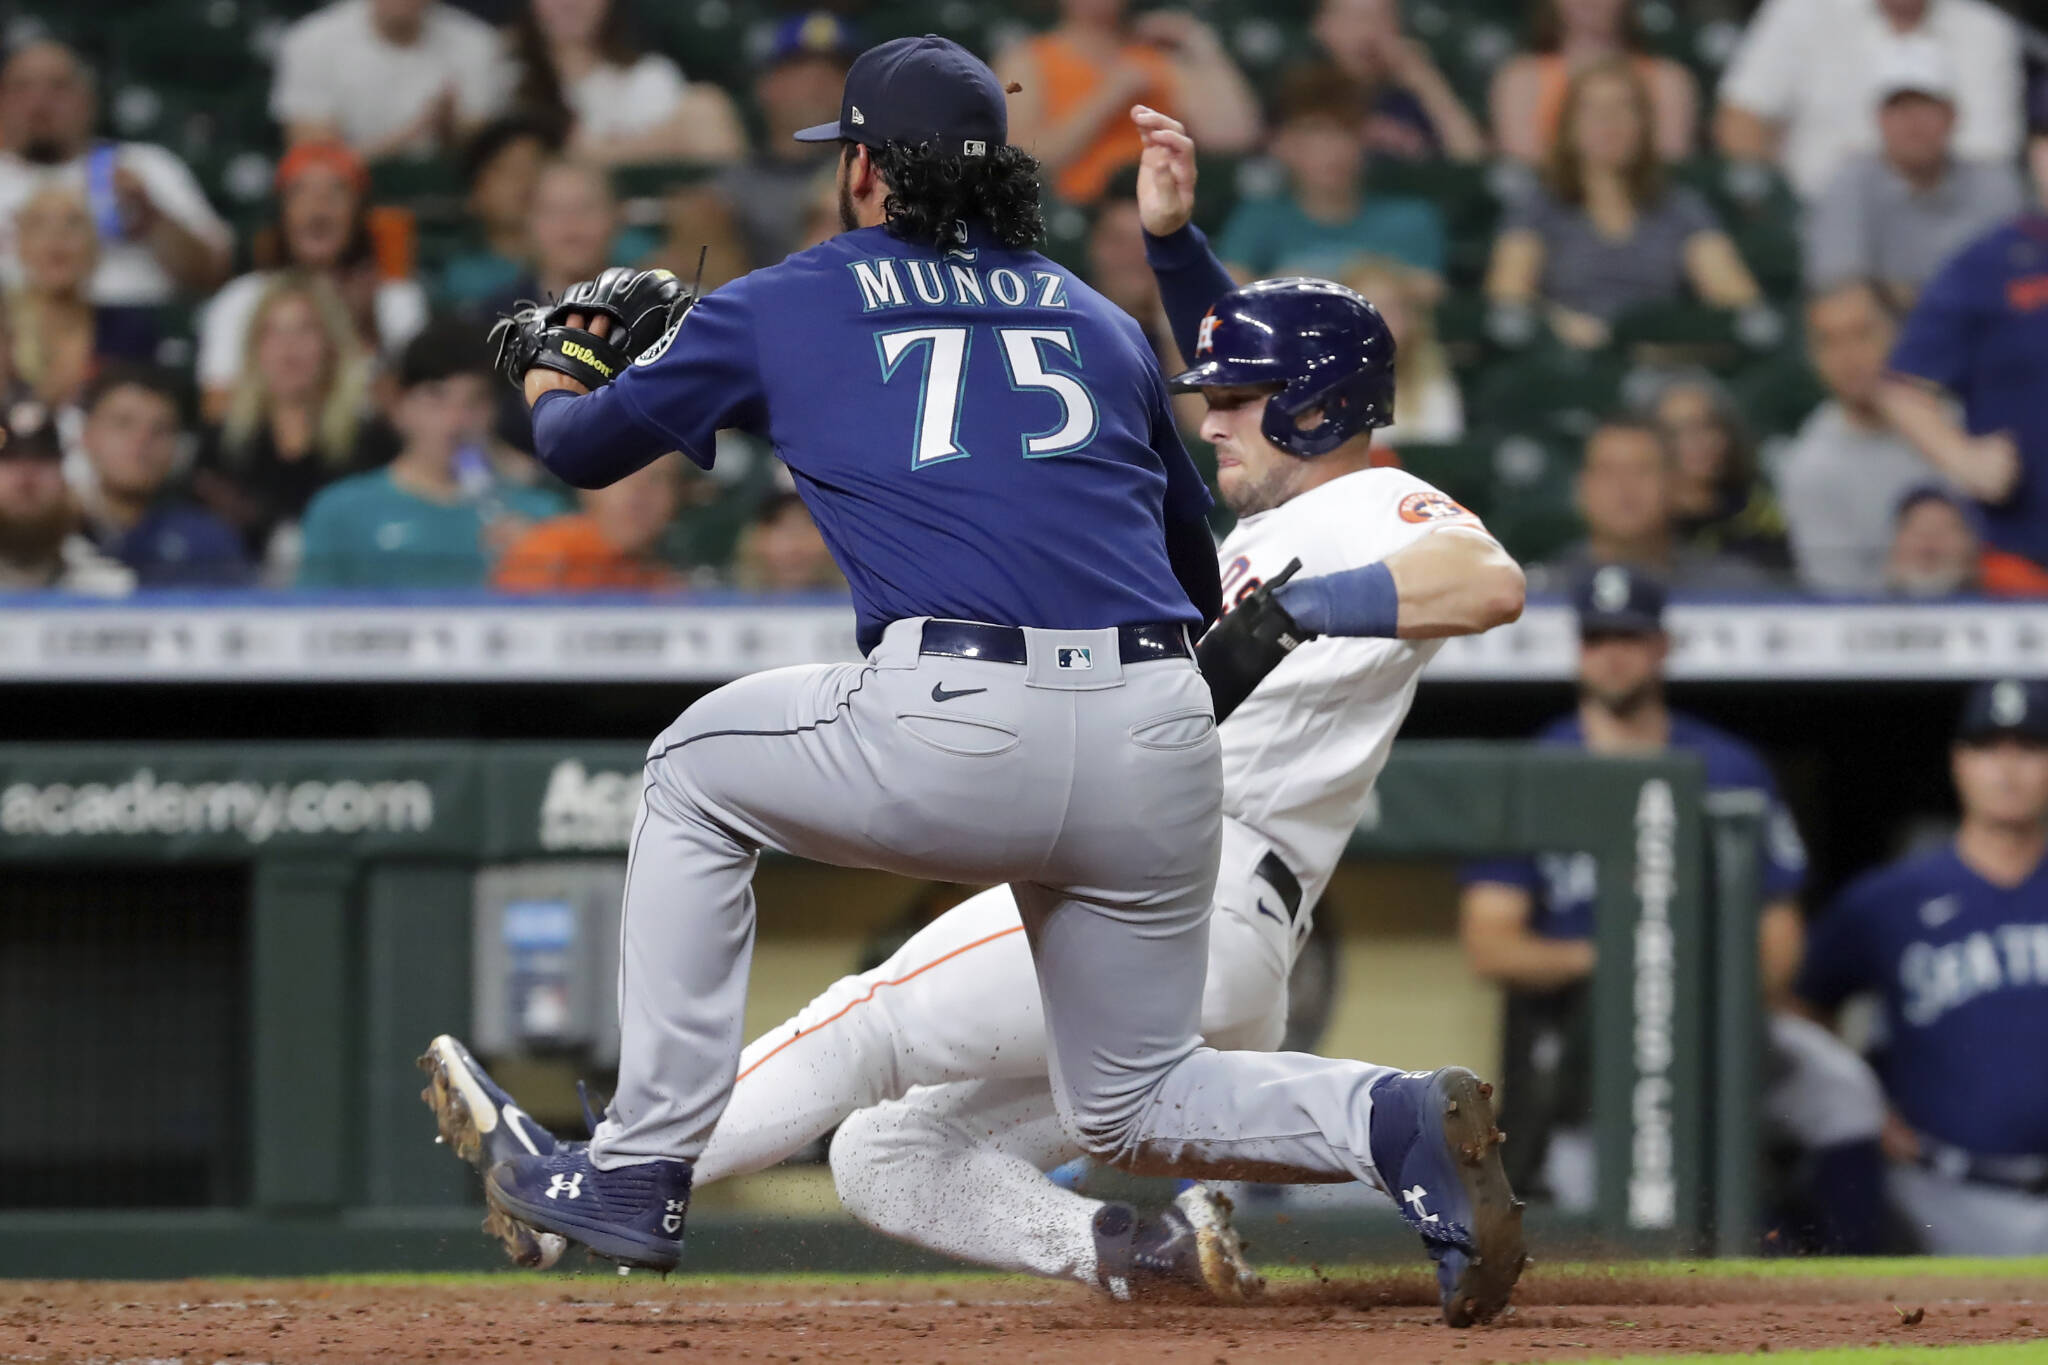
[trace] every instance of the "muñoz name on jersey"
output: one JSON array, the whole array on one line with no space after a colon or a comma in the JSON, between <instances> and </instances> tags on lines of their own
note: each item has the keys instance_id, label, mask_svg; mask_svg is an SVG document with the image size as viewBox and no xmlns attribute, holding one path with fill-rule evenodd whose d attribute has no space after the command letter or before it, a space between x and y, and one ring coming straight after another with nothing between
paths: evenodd
<instances>
[{"instance_id":1,"label":"mu\u00f1oz name on jersey","mask_svg":"<svg viewBox=\"0 0 2048 1365\"><path fill-rule=\"evenodd\" d=\"M943 261L910 257L871 257L847 263L860 296L862 311L869 312L920 305L987 309L992 306L1016 308L1068 308L1065 277L1055 271L998 266L986 269L976 264L976 249L949 251Z\"/></svg>"}]
</instances>

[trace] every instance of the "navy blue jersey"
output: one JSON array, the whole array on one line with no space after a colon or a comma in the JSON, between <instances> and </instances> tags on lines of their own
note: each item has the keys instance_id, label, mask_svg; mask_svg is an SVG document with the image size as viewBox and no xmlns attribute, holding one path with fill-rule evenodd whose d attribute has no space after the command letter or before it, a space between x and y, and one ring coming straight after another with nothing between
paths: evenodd
<instances>
[{"instance_id":1,"label":"navy blue jersey","mask_svg":"<svg viewBox=\"0 0 2048 1365\"><path fill-rule=\"evenodd\" d=\"M2048 859L2016 888L1995 886L1969 868L1951 845L1871 871L1845 889L1813 929L1795 989L1801 997L1830 1009L1852 994L1875 992L1882 1000L1890 1038L1877 1066L1893 1105L1912 1127L1956 1146L1986 1155L2048 1154Z\"/></svg>"},{"instance_id":2,"label":"navy blue jersey","mask_svg":"<svg viewBox=\"0 0 2048 1365\"><path fill-rule=\"evenodd\" d=\"M717 429L744 428L773 442L852 588L864 648L893 620L926 615L1026 626L1088 630L1143 621L1200 621L1169 564L1164 525L1199 522L1211 499L1176 432L1163 379L1139 324L1068 271L1036 252L1006 249L981 236L946 252L905 242L878 227L853 231L719 288L610 386L569 403L606 409L590 415L601 427L622 417L708 468ZM535 412L538 430L566 400L546 399Z\"/></svg>"},{"instance_id":3,"label":"navy blue jersey","mask_svg":"<svg viewBox=\"0 0 2048 1365\"><path fill-rule=\"evenodd\" d=\"M1987 537L1995 547L2048 565L2048 404L2041 395L2048 386L2048 216L2034 214L1993 230L1957 254L1927 285L1903 327L1890 363L1896 370L1941 384L1961 400L1967 429L1975 434L2009 431L2020 449L2024 468L2017 488L2004 503L1983 506Z\"/></svg>"},{"instance_id":4,"label":"navy blue jersey","mask_svg":"<svg viewBox=\"0 0 2048 1365\"><path fill-rule=\"evenodd\" d=\"M1762 894L1767 902L1798 894L1807 868L1804 846L1767 765L1748 744L1696 718L1674 711L1670 718L1670 748L1701 756L1708 794L1740 793L1763 802L1765 823L1760 874ZM1490 859L1467 864L1461 875L1464 882L1502 883L1525 888L1533 898L1531 929L1542 937L1582 940L1593 936L1597 878L1595 859L1590 853L1547 853L1533 857ZM1577 714L1555 720L1534 738L1537 744L1583 749L1585 740Z\"/></svg>"}]
</instances>

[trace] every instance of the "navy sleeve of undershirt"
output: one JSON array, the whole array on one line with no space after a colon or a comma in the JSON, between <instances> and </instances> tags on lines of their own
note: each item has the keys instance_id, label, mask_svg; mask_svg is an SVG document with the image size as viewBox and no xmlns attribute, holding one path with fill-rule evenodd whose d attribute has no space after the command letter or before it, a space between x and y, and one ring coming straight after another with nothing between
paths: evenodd
<instances>
[{"instance_id":1,"label":"navy sleeve of undershirt","mask_svg":"<svg viewBox=\"0 0 2048 1365\"><path fill-rule=\"evenodd\" d=\"M1201 321L1215 301L1238 286L1213 252L1200 228L1190 224L1163 238L1145 234L1146 256L1155 276L1176 345L1188 363L1194 364Z\"/></svg>"}]
</instances>

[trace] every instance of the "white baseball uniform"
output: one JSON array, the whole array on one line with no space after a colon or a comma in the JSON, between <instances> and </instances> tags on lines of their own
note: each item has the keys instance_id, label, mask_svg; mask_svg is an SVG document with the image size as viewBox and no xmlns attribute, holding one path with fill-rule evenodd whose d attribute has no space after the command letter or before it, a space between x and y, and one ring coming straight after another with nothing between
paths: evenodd
<instances>
[{"instance_id":1,"label":"white baseball uniform","mask_svg":"<svg viewBox=\"0 0 2048 1365\"><path fill-rule=\"evenodd\" d=\"M1093 1282L1095 1202L1058 1188L1040 1174L1082 1153L1061 1125L1050 1088L1043 1009L1023 926L1008 887L994 887L937 918L877 969L838 980L797 1015L745 1048L732 1098L694 1170L697 1186L773 1165L841 1123L831 1155L840 1198L855 1215L894 1236L987 1265ZM1266 677L1221 728L1224 777L1222 845L1202 1015L1204 1041L1224 1049L1274 1050L1283 1036L1288 976L1317 901L1363 814L1423 670L1441 642L1323 638L1297 649ZM1304 579L1379 562L1425 534L1453 528L1485 535L1477 519L1425 482L1394 468L1349 473L1239 523L1220 550L1226 601L1237 600L1299 556ZM1362 1092L1393 1068L1371 1070Z\"/></svg>"}]
</instances>

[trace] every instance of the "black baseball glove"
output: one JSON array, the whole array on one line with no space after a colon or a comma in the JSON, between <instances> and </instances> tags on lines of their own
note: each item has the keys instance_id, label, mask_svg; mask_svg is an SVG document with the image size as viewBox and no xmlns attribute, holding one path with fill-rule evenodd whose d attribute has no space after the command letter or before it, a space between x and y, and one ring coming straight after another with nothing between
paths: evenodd
<instances>
[{"instance_id":1,"label":"black baseball glove","mask_svg":"<svg viewBox=\"0 0 2048 1365\"><path fill-rule=\"evenodd\" d=\"M1198 667L1211 688L1217 723L1221 723L1294 649L1317 636L1301 627L1272 594L1300 570L1302 562L1296 557L1281 572L1246 595L1205 634L1196 647Z\"/></svg>"},{"instance_id":2,"label":"black baseball glove","mask_svg":"<svg viewBox=\"0 0 2048 1365\"><path fill-rule=\"evenodd\" d=\"M531 303L495 323L489 338L494 350L494 366L516 388L523 388L525 374L534 367L557 370L593 390L612 381L628 365L668 337L698 299L671 271L612 267L593 280L576 284L551 308ZM602 337L589 330L588 322L601 314L611 320L608 334ZM585 327L570 327L565 320L571 314L585 315Z\"/></svg>"}]
</instances>

